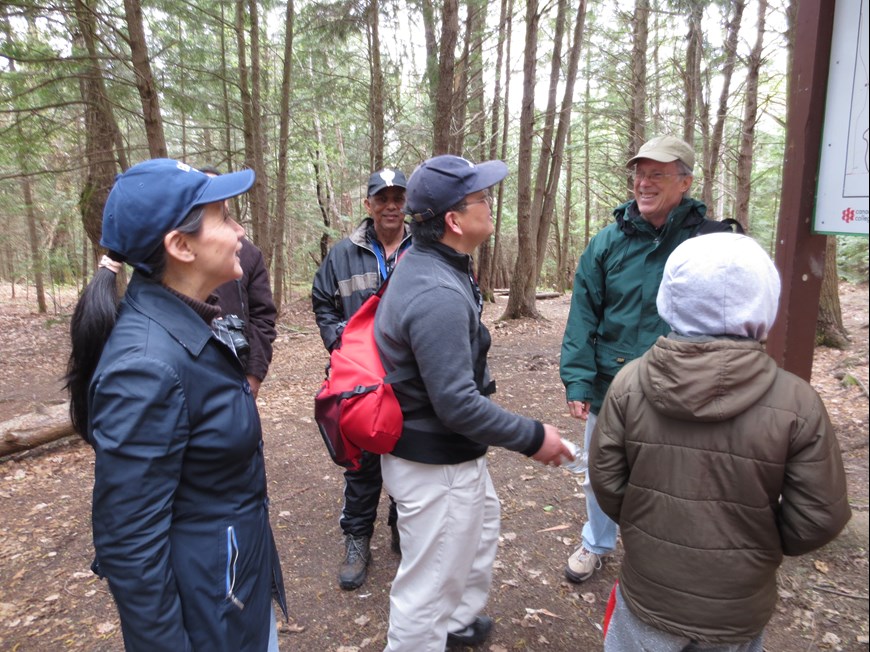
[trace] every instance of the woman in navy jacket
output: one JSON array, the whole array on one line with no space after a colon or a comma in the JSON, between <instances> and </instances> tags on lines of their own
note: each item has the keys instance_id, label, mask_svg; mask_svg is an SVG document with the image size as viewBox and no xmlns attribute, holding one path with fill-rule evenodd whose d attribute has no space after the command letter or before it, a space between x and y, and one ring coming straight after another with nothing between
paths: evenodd
<instances>
[{"instance_id":1,"label":"woman in navy jacket","mask_svg":"<svg viewBox=\"0 0 870 652\"><path fill-rule=\"evenodd\" d=\"M95 480L93 498L94 571L107 579L119 611L126 650L149 651L277 651L273 595L287 617L281 572L269 522L261 428L254 399L230 337L219 319L219 308L208 300L216 287L241 275L238 256L244 231L228 214L223 200L247 192L255 178L250 170L213 178L172 159L154 159L134 166L118 177L105 206L101 244L109 252L76 307L71 327L72 347L67 378L73 424L95 450ZM135 269L123 300L116 308L115 277L124 261Z\"/></svg>"}]
</instances>

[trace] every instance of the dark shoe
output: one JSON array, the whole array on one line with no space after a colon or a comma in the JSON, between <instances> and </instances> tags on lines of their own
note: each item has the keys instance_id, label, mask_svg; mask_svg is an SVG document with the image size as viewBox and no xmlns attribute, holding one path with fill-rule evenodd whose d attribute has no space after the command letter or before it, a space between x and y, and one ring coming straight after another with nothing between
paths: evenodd
<instances>
[{"instance_id":1,"label":"dark shoe","mask_svg":"<svg viewBox=\"0 0 870 652\"><path fill-rule=\"evenodd\" d=\"M366 536L357 537L352 535L346 535L346 554L339 571L339 586L345 590L353 590L359 588L365 581L367 574L367 567L371 559L370 548L370 538Z\"/></svg>"},{"instance_id":2,"label":"dark shoe","mask_svg":"<svg viewBox=\"0 0 870 652\"><path fill-rule=\"evenodd\" d=\"M493 618L486 616L478 616L473 623L469 625L462 631L453 633L448 633L447 640L447 649L452 648L466 646L475 646L481 644L488 638L493 626Z\"/></svg>"},{"instance_id":3,"label":"dark shoe","mask_svg":"<svg viewBox=\"0 0 870 652\"><path fill-rule=\"evenodd\" d=\"M401 555L401 545L400 534L396 523L390 524L391 534L391 550L395 553Z\"/></svg>"}]
</instances>

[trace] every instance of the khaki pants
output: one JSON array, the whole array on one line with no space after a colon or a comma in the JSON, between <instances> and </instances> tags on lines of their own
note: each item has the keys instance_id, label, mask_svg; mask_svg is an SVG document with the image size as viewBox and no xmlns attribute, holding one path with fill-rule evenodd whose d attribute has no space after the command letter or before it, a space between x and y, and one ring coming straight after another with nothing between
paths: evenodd
<instances>
[{"instance_id":1,"label":"khaki pants","mask_svg":"<svg viewBox=\"0 0 870 652\"><path fill-rule=\"evenodd\" d=\"M386 652L443 652L448 631L460 631L473 622L487 604L500 527L500 505L486 465L486 457L455 465L432 465L413 462L385 454L381 460L384 485L398 505L398 522L402 543L402 558L390 593L390 620Z\"/></svg>"}]
</instances>

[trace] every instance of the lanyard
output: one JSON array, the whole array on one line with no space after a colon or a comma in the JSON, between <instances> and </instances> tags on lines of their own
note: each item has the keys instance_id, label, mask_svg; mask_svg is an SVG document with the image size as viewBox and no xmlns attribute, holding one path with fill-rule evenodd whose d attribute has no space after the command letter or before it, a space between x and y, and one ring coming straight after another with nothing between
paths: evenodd
<instances>
[{"instance_id":1,"label":"lanyard","mask_svg":"<svg viewBox=\"0 0 870 652\"><path fill-rule=\"evenodd\" d=\"M381 244L375 241L373 248L374 253L376 257L378 264L381 282L386 279L388 272L386 263L382 249Z\"/></svg>"},{"instance_id":2,"label":"lanyard","mask_svg":"<svg viewBox=\"0 0 870 652\"><path fill-rule=\"evenodd\" d=\"M399 255L412 243L407 238L399 247L391 258L394 264L388 265L385 259L382 245L376 241L373 242L373 251L377 260L381 282L385 280L389 273L395 265Z\"/></svg>"}]
</instances>

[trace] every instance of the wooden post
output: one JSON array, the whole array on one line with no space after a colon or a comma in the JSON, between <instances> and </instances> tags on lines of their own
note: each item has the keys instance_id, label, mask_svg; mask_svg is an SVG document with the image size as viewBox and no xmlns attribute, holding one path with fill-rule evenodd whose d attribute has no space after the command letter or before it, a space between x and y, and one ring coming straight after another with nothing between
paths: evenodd
<instances>
[{"instance_id":1,"label":"wooden post","mask_svg":"<svg viewBox=\"0 0 870 652\"><path fill-rule=\"evenodd\" d=\"M821 284L825 266L826 236L811 234L830 59L835 4L834 0L801 0L798 4L795 29L795 45L789 102L781 203L777 231L775 262L782 278L782 290L778 316L767 343L767 351L781 367L807 380L811 376Z\"/></svg>"}]
</instances>

